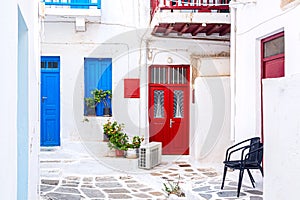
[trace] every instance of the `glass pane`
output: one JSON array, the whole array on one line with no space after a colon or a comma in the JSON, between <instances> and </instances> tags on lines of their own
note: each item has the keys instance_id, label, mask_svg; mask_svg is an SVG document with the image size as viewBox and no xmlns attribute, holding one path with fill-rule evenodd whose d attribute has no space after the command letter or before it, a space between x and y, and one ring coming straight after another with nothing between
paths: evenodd
<instances>
[{"instance_id":1,"label":"glass pane","mask_svg":"<svg viewBox=\"0 0 300 200\"><path fill-rule=\"evenodd\" d=\"M48 68L58 68L58 63L56 62L48 62Z\"/></svg>"},{"instance_id":2,"label":"glass pane","mask_svg":"<svg viewBox=\"0 0 300 200\"><path fill-rule=\"evenodd\" d=\"M181 90L175 90L174 93L174 99L173 97L174 102L173 107L174 105L173 113L173 117L176 118L183 118L184 114L183 105L183 91Z\"/></svg>"},{"instance_id":3,"label":"glass pane","mask_svg":"<svg viewBox=\"0 0 300 200\"><path fill-rule=\"evenodd\" d=\"M162 90L155 90L154 93L154 118L164 118L164 91Z\"/></svg>"},{"instance_id":4,"label":"glass pane","mask_svg":"<svg viewBox=\"0 0 300 200\"><path fill-rule=\"evenodd\" d=\"M264 43L264 58L265 58L279 54L285 53L284 52L284 36L282 36L280 37L275 39Z\"/></svg>"},{"instance_id":5,"label":"glass pane","mask_svg":"<svg viewBox=\"0 0 300 200\"><path fill-rule=\"evenodd\" d=\"M46 68L46 63L45 62L41 62L41 68Z\"/></svg>"}]
</instances>

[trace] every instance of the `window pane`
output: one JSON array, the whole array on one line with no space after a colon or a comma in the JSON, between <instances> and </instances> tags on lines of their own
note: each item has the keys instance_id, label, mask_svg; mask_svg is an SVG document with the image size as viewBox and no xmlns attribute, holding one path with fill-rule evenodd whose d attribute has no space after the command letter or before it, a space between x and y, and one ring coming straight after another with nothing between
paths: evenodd
<instances>
[{"instance_id":1,"label":"window pane","mask_svg":"<svg viewBox=\"0 0 300 200\"><path fill-rule=\"evenodd\" d=\"M56 62L48 62L48 68L58 68L58 63Z\"/></svg>"},{"instance_id":2,"label":"window pane","mask_svg":"<svg viewBox=\"0 0 300 200\"><path fill-rule=\"evenodd\" d=\"M46 63L45 62L41 62L41 68L46 68Z\"/></svg>"},{"instance_id":3,"label":"window pane","mask_svg":"<svg viewBox=\"0 0 300 200\"><path fill-rule=\"evenodd\" d=\"M176 118L183 118L184 114L183 105L183 91L181 90L176 90L174 91L173 102L174 102L173 107L174 105L173 113L173 117Z\"/></svg>"},{"instance_id":4,"label":"window pane","mask_svg":"<svg viewBox=\"0 0 300 200\"><path fill-rule=\"evenodd\" d=\"M265 58L279 54L285 53L284 52L284 36L282 36L280 37L275 39L264 43L264 58Z\"/></svg>"},{"instance_id":5,"label":"window pane","mask_svg":"<svg viewBox=\"0 0 300 200\"><path fill-rule=\"evenodd\" d=\"M164 91L162 90L155 90L154 93L154 118L164 118Z\"/></svg>"}]
</instances>

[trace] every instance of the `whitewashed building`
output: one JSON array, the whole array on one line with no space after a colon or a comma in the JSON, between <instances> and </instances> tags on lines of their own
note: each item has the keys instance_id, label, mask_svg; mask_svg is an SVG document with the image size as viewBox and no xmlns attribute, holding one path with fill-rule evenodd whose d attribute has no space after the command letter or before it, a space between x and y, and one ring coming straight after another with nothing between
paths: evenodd
<instances>
[{"instance_id":1,"label":"whitewashed building","mask_svg":"<svg viewBox=\"0 0 300 200\"><path fill-rule=\"evenodd\" d=\"M26 1L21 0L17 1L3 1L0 10L0 21L1 31L0 35L1 47L1 58L2 62L1 66L2 72L0 76L1 84L0 88L1 94L0 134L2 138L0 144L1 151L0 156L1 160L0 173L1 180L0 199L38 199L38 179L39 181L38 166L39 136L39 88L40 72L39 68L40 64L39 39L39 26L38 9L39 1Z\"/></svg>"},{"instance_id":2,"label":"whitewashed building","mask_svg":"<svg viewBox=\"0 0 300 200\"><path fill-rule=\"evenodd\" d=\"M229 55L230 17L228 0L218 4L209 1L204 5L190 1L173 3L169 1L119 0L103 0L90 3L56 3L52 1L45 1L45 16L42 23L41 61L42 65L41 72L41 112L46 114L42 114L41 138L42 146L62 146L71 141L82 141L97 156L103 155L103 141L102 124L111 118L125 124L125 129L128 134L144 136L146 142L153 141L163 141L163 154L187 154L203 161L221 161L225 155L218 153L230 144L230 66ZM90 94L90 90L97 87L104 89L112 89L113 95L111 104L113 117L89 116L83 101ZM102 107L97 115L102 115ZM52 132L53 127L57 128Z\"/></svg>"},{"instance_id":3,"label":"whitewashed building","mask_svg":"<svg viewBox=\"0 0 300 200\"><path fill-rule=\"evenodd\" d=\"M297 198L297 190L300 186L298 182L299 175L296 171L300 168L299 143L299 127L300 123L299 112L300 82L298 62L300 43L300 27L295 23L300 17L300 2L296 0L285 1L283 0L267 0L261 1L245 1L231 2L232 31L231 46L232 110L232 137L237 141L254 136L261 136L264 144L264 199L293 199Z\"/></svg>"}]
</instances>

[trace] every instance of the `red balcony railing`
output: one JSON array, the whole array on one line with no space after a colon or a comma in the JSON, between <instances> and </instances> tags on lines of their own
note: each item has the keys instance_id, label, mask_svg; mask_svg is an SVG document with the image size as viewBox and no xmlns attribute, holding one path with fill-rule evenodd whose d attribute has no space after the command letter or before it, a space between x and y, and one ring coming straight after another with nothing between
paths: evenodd
<instances>
[{"instance_id":1,"label":"red balcony railing","mask_svg":"<svg viewBox=\"0 0 300 200\"><path fill-rule=\"evenodd\" d=\"M157 10L170 10L171 12L174 10L192 10L195 12L229 12L229 4L230 0L151 0L151 10L152 18L153 16Z\"/></svg>"}]
</instances>

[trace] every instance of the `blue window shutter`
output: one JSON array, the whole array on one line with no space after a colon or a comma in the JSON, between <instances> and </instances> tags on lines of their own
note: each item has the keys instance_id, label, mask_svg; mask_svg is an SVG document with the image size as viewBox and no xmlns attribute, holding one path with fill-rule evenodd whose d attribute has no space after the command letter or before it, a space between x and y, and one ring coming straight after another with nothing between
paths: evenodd
<instances>
[{"instance_id":1,"label":"blue window shutter","mask_svg":"<svg viewBox=\"0 0 300 200\"><path fill-rule=\"evenodd\" d=\"M85 92L85 97L91 97L91 91L95 89L96 88L104 90L111 90L112 88L112 59L108 58L101 59L91 58L85 58L84 66L84 70ZM97 106L96 115L98 116L102 116L103 114L103 110L104 106L102 103ZM111 109L111 102L109 99L109 104ZM85 109L85 115L87 114L86 111L86 106Z\"/></svg>"},{"instance_id":2,"label":"blue window shutter","mask_svg":"<svg viewBox=\"0 0 300 200\"><path fill-rule=\"evenodd\" d=\"M91 0L71 0L71 3L76 3L74 4L78 3L76 4L85 3L90 3ZM80 6L72 5L71 8L84 9L89 9L89 6Z\"/></svg>"}]
</instances>

